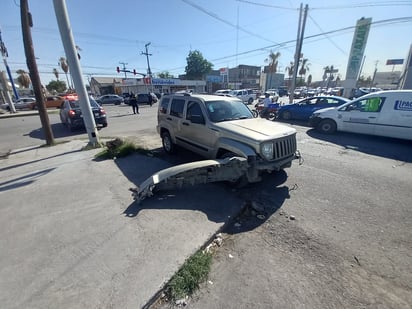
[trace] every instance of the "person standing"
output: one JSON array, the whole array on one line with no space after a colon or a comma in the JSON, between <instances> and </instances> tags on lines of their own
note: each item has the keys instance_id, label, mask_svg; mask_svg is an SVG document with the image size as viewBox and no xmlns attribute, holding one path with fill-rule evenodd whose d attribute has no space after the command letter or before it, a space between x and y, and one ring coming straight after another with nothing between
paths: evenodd
<instances>
[{"instance_id":1,"label":"person standing","mask_svg":"<svg viewBox=\"0 0 412 309\"><path fill-rule=\"evenodd\" d=\"M151 107L153 103L153 98L151 93L149 91L148 96L148 101L150 102L148 102Z\"/></svg>"},{"instance_id":2,"label":"person standing","mask_svg":"<svg viewBox=\"0 0 412 309\"><path fill-rule=\"evenodd\" d=\"M139 114L139 109L136 97L133 93L131 93L129 102L132 107L133 113L135 114Z\"/></svg>"}]
</instances>

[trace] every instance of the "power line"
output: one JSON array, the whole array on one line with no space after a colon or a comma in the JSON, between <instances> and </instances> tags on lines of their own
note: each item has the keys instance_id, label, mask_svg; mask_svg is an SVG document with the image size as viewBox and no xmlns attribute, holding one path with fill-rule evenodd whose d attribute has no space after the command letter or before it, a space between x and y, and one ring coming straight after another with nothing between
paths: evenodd
<instances>
[{"instance_id":1,"label":"power line","mask_svg":"<svg viewBox=\"0 0 412 309\"><path fill-rule=\"evenodd\" d=\"M228 21L209 11L208 11L202 7L188 0L182 0L182 1L191 6L210 16L215 19L219 20L225 24L250 35L272 43L277 43L273 41L263 37L258 34L254 33L243 28Z\"/></svg>"}]
</instances>

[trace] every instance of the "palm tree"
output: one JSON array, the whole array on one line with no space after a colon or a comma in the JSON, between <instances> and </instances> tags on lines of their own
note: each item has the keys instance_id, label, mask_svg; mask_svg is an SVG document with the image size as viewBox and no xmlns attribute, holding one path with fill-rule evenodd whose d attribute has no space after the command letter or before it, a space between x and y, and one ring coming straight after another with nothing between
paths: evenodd
<instances>
[{"instance_id":1,"label":"palm tree","mask_svg":"<svg viewBox=\"0 0 412 309\"><path fill-rule=\"evenodd\" d=\"M294 63L295 62L291 61L289 66L286 67L285 70L286 71L288 72L288 76L290 80L293 76L294 70Z\"/></svg>"},{"instance_id":2,"label":"palm tree","mask_svg":"<svg viewBox=\"0 0 412 309\"><path fill-rule=\"evenodd\" d=\"M53 74L54 74L57 80L59 80L59 73L57 69L55 67L53 70Z\"/></svg>"},{"instance_id":3,"label":"palm tree","mask_svg":"<svg viewBox=\"0 0 412 309\"><path fill-rule=\"evenodd\" d=\"M25 71L21 69L20 69L15 72L20 75L18 77L17 79L18 83L24 88L28 88L30 86L31 80L29 74Z\"/></svg>"},{"instance_id":4,"label":"palm tree","mask_svg":"<svg viewBox=\"0 0 412 309\"><path fill-rule=\"evenodd\" d=\"M68 67L67 61L65 57L60 57L59 62L60 65L66 76L67 81L67 85L70 85L68 77L69 65Z\"/></svg>"},{"instance_id":5,"label":"palm tree","mask_svg":"<svg viewBox=\"0 0 412 309\"><path fill-rule=\"evenodd\" d=\"M301 76L301 80L303 80L303 76L306 75L307 71L309 71L309 65L308 60L307 58L303 58L301 62L300 68L299 71L299 75Z\"/></svg>"},{"instance_id":6,"label":"palm tree","mask_svg":"<svg viewBox=\"0 0 412 309\"><path fill-rule=\"evenodd\" d=\"M272 84L272 77L277 71L278 64L278 60L281 54L279 53L281 52L274 53L271 51L267 59L265 59L265 62L269 62L269 71L270 75L269 88L271 88Z\"/></svg>"}]
</instances>

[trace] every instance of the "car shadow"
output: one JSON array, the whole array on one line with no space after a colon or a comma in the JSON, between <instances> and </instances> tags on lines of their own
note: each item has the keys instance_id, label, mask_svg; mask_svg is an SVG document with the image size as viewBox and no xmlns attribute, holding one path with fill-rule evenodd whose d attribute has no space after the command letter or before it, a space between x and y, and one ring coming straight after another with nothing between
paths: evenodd
<instances>
[{"instance_id":1,"label":"car shadow","mask_svg":"<svg viewBox=\"0 0 412 309\"><path fill-rule=\"evenodd\" d=\"M362 152L367 154L409 163L412 163L412 141L392 138L360 134L356 133L338 132L331 135L319 133L314 129L307 130L307 135L315 139L325 141L339 145L346 149Z\"/></svg>"},{"instance_id":2,"label":"car shadow","mask_svg":"<svg viewBox=\"0 0 412 309\"><path fill-rule=\"evenodd\" d=\"M144 209L169 210L188 210L199 211L205 214L209 220L216 222L222 222L227 225L235 219L242 215L242 221L246 220L245 210L252 201L265 206L262 214L265 218L256 220L252 217L248 218L248 224L242 225L242 229L235 230L238 232L243 232L254 228L265 222L268 217L281 207L285 199L289 197L289 188L280 185L288 179L285 171L264 175L261 182L253 184L241 189L235 189L229 184L225 182L217 182L184 187L179 189L157 192L151 197L146 199L139 203L134 202L127 207L123 213L126 217L137 217ZM202 157L187 151L180 151L174 156L167 155L161 148L151 149L151 156L134 154L124 158L115 159L115 163L128 180L137 187L152 175L163 169L180 164L202 160Z\"/></svg>"},{"instance_id":3,"label":"car shadow","mask_svg":"<svg viewBox=\"0 0 412 309\"><path fill-rule=\"evenodd\" d=\"M70 131L66 126L61 123L53 123L55 124L51 124L51 128L53 135L53 137L58 139L63 138L76 136L80 134L87 134L86 129L84 128L80 128L73 130L75 131ZM44 131L42 127L40 127L40 128L32 130L28 135L32 138L40 139L41 140L45 140L45 136Z\"/></svg>"}]
</instances>

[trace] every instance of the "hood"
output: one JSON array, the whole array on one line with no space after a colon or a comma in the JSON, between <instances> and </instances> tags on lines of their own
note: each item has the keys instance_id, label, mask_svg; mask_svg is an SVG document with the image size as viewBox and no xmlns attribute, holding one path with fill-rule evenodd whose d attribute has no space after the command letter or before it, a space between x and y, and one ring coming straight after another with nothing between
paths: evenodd
<instances>
[{"instance_id":1,"label":"hood","mask_svg":"<svg viewBox=\"0 0 412 309\"><path fill-rule=\"evenodd\" d=\"M260 118L252 118L250 119L236 120L224 122L216 123L215 126L220 129L238 136L242 136L246 138L258 141L263 141L270 140L287 136L291 135L296 133L296 130L290 126Z\"/></svg>"}]
</instances>

